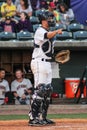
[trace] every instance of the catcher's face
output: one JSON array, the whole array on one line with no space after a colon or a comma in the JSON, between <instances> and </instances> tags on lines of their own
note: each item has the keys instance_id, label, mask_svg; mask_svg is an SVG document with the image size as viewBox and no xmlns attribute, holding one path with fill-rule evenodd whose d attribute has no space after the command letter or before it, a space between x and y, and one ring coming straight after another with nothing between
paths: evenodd
<instances>
[{"instance_id":1,"label":"catcher's face","mask_svg":"<svg viewBox=\"0 0 87 130\"><path fill-rule=\"evenodd\" d=\"M49 27L49 25L47 20L43 20L42 22L42 26L44 26L47 30Z\"/></svg>"}]
</instances>

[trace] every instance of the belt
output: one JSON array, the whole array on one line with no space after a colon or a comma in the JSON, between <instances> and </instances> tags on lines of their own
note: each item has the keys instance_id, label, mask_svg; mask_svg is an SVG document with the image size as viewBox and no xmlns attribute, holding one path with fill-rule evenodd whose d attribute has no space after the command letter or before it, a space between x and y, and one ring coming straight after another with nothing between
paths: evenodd
<instances>
[{"instance_id":1,"label":"belt","mask_svg":"<svg viewBox=\"0 0 87 130\"><path fill-rule=\"evenodd\" d=\"M42 60L40 61L50 62L53 60L51 59L47 59L43 58L39 60ZM32 60L35 60L35 58L32 58Z\"/></svg>"},{"instance_id":2,"label":"belt","mask_svg":"<svg viewBox=\"0 0 87 130\"><path fill-rule=\"evenodd\" d=\"M4 100L4 98L0 98L0 100Z\"/></svg>"}]
</instances>

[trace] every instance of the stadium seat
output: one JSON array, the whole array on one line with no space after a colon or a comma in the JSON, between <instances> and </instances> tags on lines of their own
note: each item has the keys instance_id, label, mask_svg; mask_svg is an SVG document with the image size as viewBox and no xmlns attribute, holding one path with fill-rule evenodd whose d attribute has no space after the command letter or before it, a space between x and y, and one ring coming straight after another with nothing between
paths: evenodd
<instances>
[{"instance_id":1,"label":"stadium seat","mask_svg":"<svg viewBox=\"0 0 87 130\"><path fill-rule=\"evenodd\" d=\"M50 27L50 31L53 31L59 29L63 29L61 30L66 31L67 30L66 25L62 24L58 24L54 27Z\"/></svg>"},{"instance_id":2,"label":"stadium seat","mask_svg":"<svg viewBox=\"0 0 87 130\"><path fill-rule=\"evenodd\" d=\"M77 40L80 40L87 39L87 31L78 31L73 33L73 38Z\"/></svg>"},{"instance_id":3,"label":"stadium seat","mask_svg":"<svg viewBox=\"0 0 87 130\"><path fill-rule=\"evenodd\" d=\"M74 31L84 30L84 25L77 23L73 23L67 26L67 30L69 31L76 32Z\"/></svg>"},{"instance_id":4,"label":"stadium seat","mask_svg":"<svg viewBox=\"0 0 87 130\"><path fill-rule=\"evenodd\" d=\"M35 32L40 25L41 24L37 24L33 25L33 32Z\"/></svg>"},{"instance_id":5,"label":"stadium seat","mask_svg":"<svg viewBox=\"0 0 87 130\"><path fill-rule=\"evenodd\" d=\"M33 16L29 18L31 19L30 20L32 24L39 24L39 20L38 17Z\"/></svg>"},{"instance_id":6,"label":"stadium seat","mask_svg":"<svg viewBox=\"0 0 87 130\"><path fill-rule=\"evenodd\" d=\"M55 28L56 29L61 29L66 30L66 25L62 24L57 24Z\"/></svg>"},{"instance_id":7,"label":"stadium seat","mask_svg":"<svg viewBox=\"0 0 87 130\"><path fill-rule=\"evenodd\" d=\"M17 40L32 40L33 38L33 34L27 31L26 32L25 31L17 33Z\"/></svg>"},{"instance_id":8,"label":"stadium seat","mask_svg":"<svg viewBox=\"0 0 87 130\"><path fill-rule=\"evenodd\" d=\"M3 41L7 40L16 39L16 34L11 32L1 32L0 35L0 40L5 40Z\"/></svg>"},{"instance_id":9,"label":"stadium seat","mask_svg":"<svg viewBox=\"0 0 87 130\"><path fill-rule=\"evenodd\" d=\"M72 39L72 33L71 32L63 31L62 34L57 34L56 36L56 40L61 40Z\"/></svg>"},{"instance_id":10,"label":"stadium seat","mask_svg":"<svg viewBox=\"0 0 87 130\"><path fill-rule=\"evenodd\" d=\"M3 32L3 29L0 25L0 32Z\"/></svg>"},{"instance_id":11,"label":"stadium seat","mask_svg":"<svg viewBox=\"0 0 87 130\"><path fill-rule=\"evenodd\" d=\"M44 9L40 10L42 9L38 10L36 10L35 13L36 18L37 17L45 11Z\"/></svg>"}]
</instances>

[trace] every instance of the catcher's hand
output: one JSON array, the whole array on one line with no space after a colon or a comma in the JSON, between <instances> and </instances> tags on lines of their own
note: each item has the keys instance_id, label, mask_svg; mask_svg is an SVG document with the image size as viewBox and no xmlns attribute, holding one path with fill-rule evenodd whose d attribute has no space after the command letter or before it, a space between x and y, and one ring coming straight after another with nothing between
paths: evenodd
<instances>
[{"instance_id":1,"label":"catcher's hand","mask_svg":"<svg viewBox=\"0 0 87 130\"><path fill-rule=\"evenodd\" d=\"M70 51L68 50L63 50L59 52L58 52L55 57L55 61L59 63L63 63L61 64L65 63L70 60Z\"/></svg>"}]
</instances>

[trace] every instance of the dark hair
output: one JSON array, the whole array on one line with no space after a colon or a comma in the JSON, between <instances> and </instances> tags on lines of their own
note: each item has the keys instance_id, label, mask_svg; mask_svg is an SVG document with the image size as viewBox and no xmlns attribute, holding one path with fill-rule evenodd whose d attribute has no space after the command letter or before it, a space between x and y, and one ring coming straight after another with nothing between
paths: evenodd
<instances>
[{"instance_id":1,"label":"dark hair","mask_svg":"<svg viewBox=\"0 0 87 130\"><path fill-rule=\"evenodd\" d=\"M24 72L23 71L21 68L17 68L16 70L15 68L15 73L18 71Z\"/></svg>"},{"instance_id":2,"label":"dark hair","mask_svg":"<svg viewBox=\"0 0 87 130\"><path fill-rule=\"evenodd\" d=\"M21 15L23 13L25 15L25 19L28 19L29 21L29 17L27 13L25 12L21 12Z\"/></svg>"},{"instance_id":3,"label":"dark hair","mask_svg":"<svg viewBox=\"0 0 87 130\"><path fill-rule=\"evenodd\" d=\"M6 71L5 70L4 68L0 68L0 72L2 71Z\"/></svg>"},{"instance_id":4,"label":"dark hair","mask_svg":"<svg viewBox=\"0 0 87 130\"><path fill-rule=\"evenodd\" d=\"M61 6L65 8L65 11L68 11L68 6L64 3L60 3L58 9L59 7L59 11L62 12L61 7L60 9Z\"/></svg>"},{"instance_id":5,"label":"dark hair","mask_svg":"<svg viewBox=\"0 0 87 130\"><path fill-rule=\"evenodd\" d=\"M25 8L26 9L27 9L29 5L28 0L23 0Z\"/></svg>"}]
</instances>

